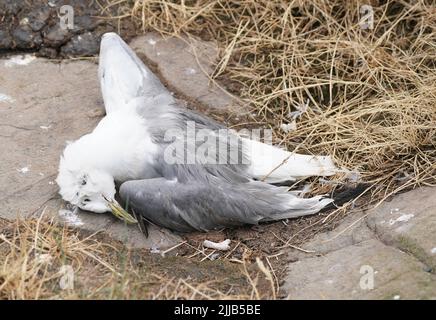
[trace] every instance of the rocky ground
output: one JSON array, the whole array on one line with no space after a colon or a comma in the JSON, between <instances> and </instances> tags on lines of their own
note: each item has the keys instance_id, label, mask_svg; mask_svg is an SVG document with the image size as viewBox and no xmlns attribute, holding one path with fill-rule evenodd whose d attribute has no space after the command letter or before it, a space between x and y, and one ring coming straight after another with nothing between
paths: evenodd
<instances>
[{"instance_id":1,"label":"rocky ground","mask_svg":"<svg viewBox=\"0 0 436 320\"><path fill-rule=\"evenodd\" d=\"M313 240L303 246L304 252L294 250L289 253L292 261L289 266L286 281L283 287L290 299L436 299L436 210L435 187L418 189L396 196L373 210L351 214L338 227L330 232L317 235Z\"/></svg>"},{"instance_id":2,"label":"rocky ground","mask_svg":"<svg viewBox=\"0 0 436 320\"><path fill-rule=\"evenodd\" d=\"M0 5L0 52L9 52L18 50L35 52L40 56L50 58L80 56L91 56L98 53L100 38L103 33L109 31L117 31L127 39L136 33L129 22L123 23L120 30L116 20L107 19L108 15L119 16L118 7L113 5L102 14L107 1L67 0L1 0ZM60 11L65 4L71 7L74 13L70 21L66 19L67 11ZM65 16L64 22L67 28L63 28L59 21ZM69 29L68 22L72 23Z\"/></svg>"},{"instance_id":3,"label":"rocky ground","mask_svg":"<svg viewBox=\"0 0 436 320\"><path fill-rule=\"evenodd\" d=\"M11 220L19 216L28 217L46 214L88 232L100 231L133 247L163 250L184 241L181 236L153 227L147 240L135 227L128 227L108 215L100 215L71 211L59 198L55 181L59 156L67 141L73 140L90 131L104 115L104 110L97 77L96 59L52 61L29 54L20 56L4 55L0 60L0 139L2 158L0 165L0 217ZM371 211L350 213L340 226L332 231L320 234L300 248L286 250L287 274L281 289L284 297L292 299L368 299L436 298L436 206L434 188L421 188L395 197ZM212 42L201 42L190 39L163 39L156 34L150 33L131 40L131 45L138 53L161 77L164 83L180 98L206 111L225 115L236 110L244 110L239 101L218 87L210 84L207 74L213 70L211 64L218 52ZM16 42L32 27L31 23L17 31L9 31L2 41L13 41L15 48L39 51L51 48L58 54L66 53L76 34L60 46L52 46L48 39L50 24L44 24L38 31L41 39L34 35L31 42ZM14 10L13 2L6 1L9 10ZM14 14L21 17L21 11ZM32 46L38 42L40 47Z\"/></svg>"}]
</instances>

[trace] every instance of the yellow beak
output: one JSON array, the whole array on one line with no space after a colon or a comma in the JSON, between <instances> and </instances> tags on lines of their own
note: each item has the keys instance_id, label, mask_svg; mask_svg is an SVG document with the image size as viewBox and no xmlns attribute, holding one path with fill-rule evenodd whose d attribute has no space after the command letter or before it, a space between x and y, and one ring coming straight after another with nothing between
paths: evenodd
<instances>
[{"instance_id":1,"label":"yellow beak","mask_svg":"<svg viewBox=\"0 0 436 320\"><path fill-rule=\"evenodd\" d=\"M122 207L117 201L113 199L109 199L103 196L106 201L107 201L113 215L117 217L119 219L127 223L132 224L138 223L138 221L130 214L124 209Z\"/></svg>"}]
</instances>

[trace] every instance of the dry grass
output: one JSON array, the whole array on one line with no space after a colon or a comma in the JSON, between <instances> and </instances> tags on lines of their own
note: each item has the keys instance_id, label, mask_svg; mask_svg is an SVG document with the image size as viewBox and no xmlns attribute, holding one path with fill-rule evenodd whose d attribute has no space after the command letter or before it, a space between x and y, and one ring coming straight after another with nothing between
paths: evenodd
<instances>
[{"instance_id":1,"label":"dry grass","mask_svg":"<svg viewBox=\"0 0 436 320\"><path fill-rule=\"evenodd\" d=\"M378 201L393 193L419 185L435 185L436 171L436 9L432 0L400 1L314 0L275 1L255 0L228 1L106 0L114 5L108 11L118 8L119 25L131 18L142 31L155 30L167 36L186 34L217 42L221 52L213 77L224 84L249 104L258 125L273 129L275 142L302 153L331 154L340 167L359 172L361 180L370 184L371 200ZM85 238L72 230L58 227L51 222L19 221L14 224L0 222L0 298L16 299L91 298L101 299L144 298L168 299L181 298L273 298L277 296L278 280L267 257L262 262L254 257L244 257L245 246L256 247L260 251L270 247L272 257L277 255L277 250L300 245L325 228L333 228L344 211L292 220L287 226L280 223L264 226L259 230L226 230L226 236L239 241L232 254L238 254L238 261L208 261L210 253L192 246L185 257L152 258L148 252L130 252L121 245L92 236ZM347 173L325 182L310 179L315 194L329 192L351 179ZM63 275L59 270L65 263L74 267L76 277L74 290L60 290L59 282ZM359 24L359 7L370 2L374 11L374 28L363 30ZM295 121L296 130L284 131L281 126ZM304 110L298 117L293 117L298 110ZM307 103L307 109L300 108Z\"/></svg>"},{"instance_id":2,"label":"dry grass","mask_svg":"<svg viewBox=\"0 0 436 320\"><path fill-rule=\"evenodd\" d=\"M246 258L236 263L224 261L208 261L199 263L183 257L161 257L143 250L129 251L119 243L93 235L85 236L71 229L59 226L52 221L41 218L37 220L18 220L14 222L0 221L0 300L7 299L262 299L276 297L277 287L275 282L271 282L272 276L269 268L260 261L252 264ZM70 270L74 272L72 279L68 277ZM67 283L74 283L71 288Z\"/></svg>"},{"instance_id":3,"label":"dry grass","mask_svg":"<svg viewBox=\"0 0 436 320\"><path fill-rule=\"evenodd\" d=\"M369 1L374 11L374 29L362 29L359 23L359 9L363 2L354 0L234 1L201 1L137 0L132 3L125 2L120 17L131 17L144 30L156 30L165 35L190 34L217 41L221 51L221 59L217 61L214 77L231 83L231 87L252 107L259 124L274 129L275 141L293 150L305 153L333 155L339 166L360 173L361 178L372 185L372 199L380 199L391 193L417 185L434 185L436 164L436 74L435 70L436 52L436 8L432 0L402 1ZM289 114L307 102L309 107L296 120L297 130L286 132L281 129L281 125L291 123L293 119ZM331 191L333 184L316 187L315 192Z\"/></svg>"}]
</instances>

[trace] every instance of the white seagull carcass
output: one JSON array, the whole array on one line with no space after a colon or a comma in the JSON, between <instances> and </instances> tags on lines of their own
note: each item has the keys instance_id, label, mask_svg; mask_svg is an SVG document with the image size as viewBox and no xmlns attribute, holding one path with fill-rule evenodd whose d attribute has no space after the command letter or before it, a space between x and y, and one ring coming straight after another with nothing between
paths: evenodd
<instances>
[{"instance_id":1,"label":"white seagull carcass","mask_svg":"<svg viewBox=\"0 0 436 320\"><path fill-rule=\"evenodd\" d=\"M127 220L131 216L115 201L116 185L120 185L119 196L141 223L145 221L180 232L203 231L296 217L317 213L333 200L319 196L308 198L300 198L297 192L288 192L287 188L270 184L312 176L329 176L338 172L330 157L303 155L288 152L273 146L239 136L222 125L202 115L182 107L158 79L142 62L122 39L116 33L106 33L102 39L100 53L99 74L106 115L92 132L67 145L61 157L57 181L63 199L84 210L99 213L111 211Z\"/></svg>"}]
</instances>

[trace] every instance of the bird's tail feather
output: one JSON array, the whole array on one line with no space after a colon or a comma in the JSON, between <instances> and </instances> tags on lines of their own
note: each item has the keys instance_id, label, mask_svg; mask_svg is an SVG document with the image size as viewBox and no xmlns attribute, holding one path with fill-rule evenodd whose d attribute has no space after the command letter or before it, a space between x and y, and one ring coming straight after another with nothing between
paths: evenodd
<instances>
[{"instance_id":1,"label":"bird's tail feather","mask_svg":"<svg viewBox=\"0 0 436 320\"><path fill-rule=\"evenodd\" d=\"M296 197L293 199L291 199L287 205L288 206L288 210L273 215L269 217L262 220L263 221L273 221L291 218L294 218L307 215L311 215L317 213L329 204L335 200L328 198L324 198L320 196L316 196L311 198L300 198Z\"/></svg>"},{"instance_id":2,"label":"bird's tail feather","mask_svg":"<svg viewBox=\"0 0 436 320\"><path fill-rule=\"evenodd\" d=\"M334 164L330 156L320 156L304 155L288 152L282 149L258 141L242 138L243 142L244 150L250 160L248 172L253 178L270 183L278 183L286 181L290 181L311 176L330 176L338 172L338 168Z\"/></svg>"}]
</instances>

